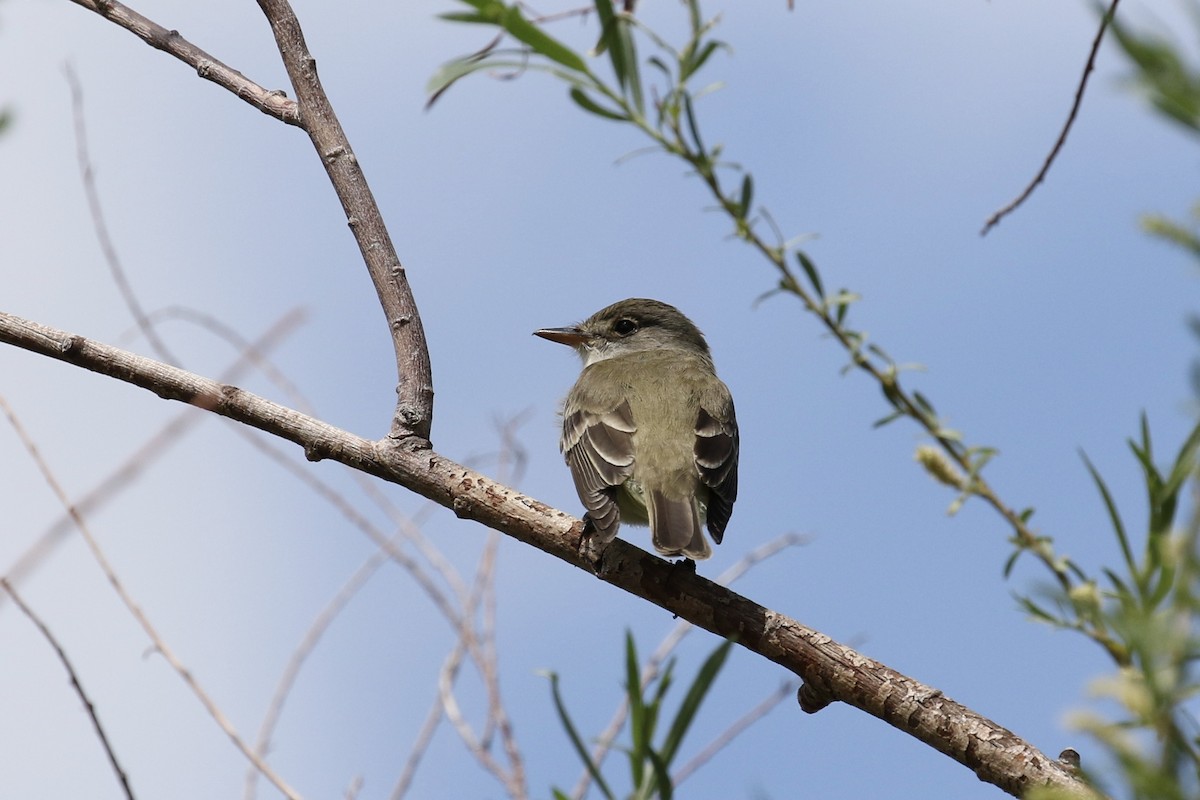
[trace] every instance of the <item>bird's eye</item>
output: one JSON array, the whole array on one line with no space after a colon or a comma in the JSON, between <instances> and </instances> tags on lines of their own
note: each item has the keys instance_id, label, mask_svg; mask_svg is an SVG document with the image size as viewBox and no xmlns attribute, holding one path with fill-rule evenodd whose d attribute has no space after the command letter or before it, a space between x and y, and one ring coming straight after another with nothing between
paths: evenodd
<instances>
[{"instance_id":1,"label":"bird's eye","mask_svg":"<svg viewBox=\"0 0 1200 800\"><path fill-rule=\"evenodd\" d=\"M616 333L621 336L628 336L637 331L638 325L635 320L628 318L622 318L615 323L613 328Z\"/></svg>"}]
</instances>

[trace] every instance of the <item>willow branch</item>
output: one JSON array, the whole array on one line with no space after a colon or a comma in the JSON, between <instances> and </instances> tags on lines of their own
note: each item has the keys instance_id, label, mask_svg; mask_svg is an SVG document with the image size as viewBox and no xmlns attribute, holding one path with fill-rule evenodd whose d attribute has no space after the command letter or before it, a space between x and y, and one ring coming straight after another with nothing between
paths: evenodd
<instances>
[{"instance_id":1,"label":"willow branch","mask_svg":"<svg viewBox=\"0 0 1200 800\"><path fill-rule=\"evenodd\" d=\"M300 445L310 460L330 459L404 487L449 508L460 518L473 520L515 538L719 636L734 637L741 646L793 672L805 682L800 693L802 708L812 713L837 699L871 714L972 769L980 778L1018 797L1031 787L1046 784L1086 794L1085 785L1060 765L1011 732L934 689L889 668L788 617L618 539L599 549L583 533L583 522L429 450L416 450L365 439L250 393L129 352L0 312L0 341L145 388L163 398L192 404Z\"/></svg>"},{"instance_id":2,"label":"willow branch","mask_svg":"<svg viewBox=\"0 0 1200 800\"><path fill-rule=\"evenodd\" d=\"M38 450L31 438L2 397L0 395L0 413L5 416L53 493L71 516L79 533L107 580L156 650L179 676L234 745L288 800L301 800L300 795L294 790L264 761L251 751L228 717L163 638L125 586L105 552L83 518L71 504L65 491Z\"/></svg>"}]
</instances>

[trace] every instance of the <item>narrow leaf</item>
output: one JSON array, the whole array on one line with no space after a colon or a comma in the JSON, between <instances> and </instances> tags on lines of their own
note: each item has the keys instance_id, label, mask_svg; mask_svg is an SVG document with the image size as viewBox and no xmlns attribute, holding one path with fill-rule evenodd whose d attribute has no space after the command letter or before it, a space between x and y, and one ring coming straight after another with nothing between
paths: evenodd
<instances>
[{"instance_id":1,"label":"narrow leaf","mask_svg":"<svg viewBox=\"0 0 1200 800\"><path fill-rule=\"evenodd\" d=\"M721 669L734 643L733 639L728 639L715 649L705 661L688 691L674 719L661 749L663 760L670 765L703 700Z\"/></svg>"},{"instance_id":2,"label":"narrow leaf","mask_svg":"<svg viewBox=\"0 0 1200 800\"><path fill-rule=\"evenodd\" d=\"M673 786L667 763L659 753L649 750L648 756L652 766L655 786L661 800L670 800L673 796Z\"/></svg>"},{"instance_id":3,"label":"narrow leaf","mask_svg":"<svg viewBox=\"0 0 1200 800\"><path fill-rule=\"evenodd\" d=\"M508 8L501 20L501 24L510 35L528 45L533 51L577 72L587 73L587 67L584 59L564 44L547 34L538 26L525 19L518 7L514 6Z\"/></svg>"},{"instance_id":4,"label":"narrow leaf","mask_svg":"<svg viewBox=\"0 0 1200 800\"><path fill-rule=\"evenodd\" d=\"M753 200L753 181L750 173L746 173L743 178L740 197L738 203L740 217L746 217L751 208Z\"/></svg>"},{"instance_id":5,"label":"narrow leaf","mask_svg":"<svg viewBox=\"0 0 1200 800\"><path fill-rule=\"evenodd\" d=\"M628 701L632 743L629 755L634 785L640 785L643 778L643 770L644 754L648 747L646 731L647 725L647 712L642 694L640 678L640 666L632 633L626 630L626 692Z\"/></svg>"},{"instance_id":6,"label":"narrow leaf","mask_svg":"<svg viewBox=\"0 0 1200 800\"><path fill-rule=\"evenodd\" d=\"M1125 561L1130 574L1136 576L1139 572L1122 519L1111 494L1104 480L1085 453L1081 452L1081 456L1101 496L1108 513Z\"/></svg>"},{"instance_id":7,"label":"narrow leaf","mask_svg":"<svg viewBox=\"0 0 1200 800\"><path fill-rule=\"evenodd\" d=\"M1016 562L1024 551L1024 549L1016 549L1008 558L1005 563L1002 574L1005 579L1009 578Z\"/></svg>"},{"instance_id":8,"label":"narrow leaf","mask_svg":"<svg viewBox=\"0 0 1200 800\"><path fill-rule=\"evenodd\" d=\"M569 92L570 97L574 102L585 110L591 113L604 118L616 121L628 121L629 117L622 113L605 107L600 105L581 89L577 87L572 87Z\"/></svg>"},{"instance_id":9,"label":"narrow leaf","mask_svg":"<svg viewBox=\"0 0 1200 800\"><path fill-rule=\"evenodd\" d=\"M815 264L803 251L796 250L796 257L801 267L804 271L818 297L823 300L825 296L822 282Z\"/></svg>"},{"instance_id":10,"label":"narrow leaf","mask_svg":"<svg viewBox=\"0 0 1200 800\"><path fill-rule=\"evenodd\" d=\"M558 675L554 673L547 673L551 684L552 698L561 723L566 731L573 746L594 781L608 800L615 800L615 796L604 780L578 733L561 697L558 682Z\"/></svg>"}]
</instances>

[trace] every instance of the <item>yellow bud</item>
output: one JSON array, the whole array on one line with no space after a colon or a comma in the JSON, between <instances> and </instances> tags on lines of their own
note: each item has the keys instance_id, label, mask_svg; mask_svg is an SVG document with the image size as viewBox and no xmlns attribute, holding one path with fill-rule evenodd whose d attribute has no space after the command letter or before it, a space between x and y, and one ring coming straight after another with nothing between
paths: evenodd
<instances>
[{"instance_id":1,"label":"yellow bud","mask_svg":"<svg viewBox=\"0 0 1200 800\"><path fill-rule=\"evenodd\" d=\"M952 488L960 490L965 490L965 481L962 475L948 460L940 450L930 445L922 445L917 448L914 456L915 460L937 481Z\"/></svg>"}]
</instances>

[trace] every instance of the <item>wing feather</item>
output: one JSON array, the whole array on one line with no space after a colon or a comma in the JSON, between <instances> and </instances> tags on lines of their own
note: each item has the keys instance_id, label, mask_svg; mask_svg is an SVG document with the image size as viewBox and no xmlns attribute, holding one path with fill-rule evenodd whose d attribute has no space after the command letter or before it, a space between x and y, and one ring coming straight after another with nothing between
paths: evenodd
<instances>
[{"instance_id":1,"label":"wing feather","mask_svg":"<svg viewBox=\"0 0 1200 800\"><path fill-rule=\"evenodd\" d=\"M620 523L620 514L616 499L616 489L632 475L634 460L633 435L636 429L628 401L624 401L615 408L602 414L582 408L563 417L562 449L573 477L577 492L602 540L608 541L615 537Z\"/></svg>"},{"instance_id":2,"label":"wing feather","mask_svg":"<svg viewBox=\"0 0 1200 800\"><path fill-rule=\"evenodd\" d=\"M702 406L699 410L695 427L696 438L693 451L697 470L702 482L710 489L708 501L706 527L716 543L720 544L737 496L737 472L739 448L739 436L732 399L726 395L724 407L715 416Z\"/></svg>"}]
</instances>

